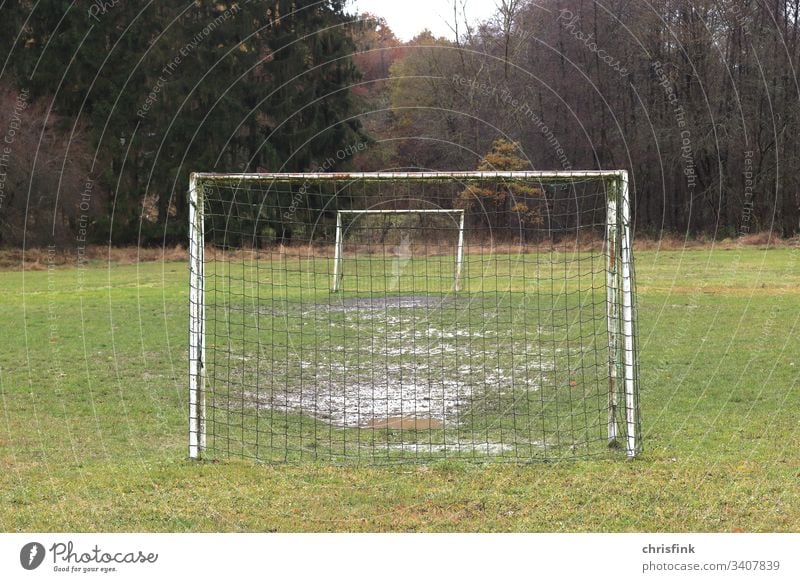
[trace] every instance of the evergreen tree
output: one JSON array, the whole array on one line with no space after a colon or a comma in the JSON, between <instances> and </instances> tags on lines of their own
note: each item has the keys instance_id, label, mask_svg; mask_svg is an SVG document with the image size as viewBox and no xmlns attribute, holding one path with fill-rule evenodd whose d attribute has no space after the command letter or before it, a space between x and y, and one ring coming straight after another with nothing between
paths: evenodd
<instances>
[{"instance_id":1,"label":"evergreen tree","mask_svg":"<svg viewBox=\"0 0 800 582\"><path fill-rule=\"evenodd\" d=\"M477 182L469 184L458 196L457 205L479 216L482 224L489 228L496 229L512 228L522 234L529 227L543 223L542 214L539 205L544 201L544 193L541 188L512 180L505 181ZM530 163L519 155L520 149L519 144L499 137L493 142L491 150L481 159L477 167L477 171L488 172L521 171L530 169Z\"/></svg>"},{"instance_id":2,"label":"evergreen tree","mask_svg":"<svg viewBox=\"0 0 800 582\"><path fill-rule=\"evenodd\" d=\"M10 46L11 31L22 33L10 52L18 85L31 88L32 97L49 99L66 127L79 122L87 124L94 155L93 176L109 195L108 207L97 213L90 230L95 240L121 244L183 242L186 234L188 174L193 171L298 171L314 169L343 147L365 139L355 118L350 86L359 78L351 58L354 48L348 29L352 21L339 1L321 3L311 0L256 2L180 2L173 0L145 3L122 2L100 8L101 4L78 5L60 0L43 0L35 4L24 2L3 10L4 41ZM325 196L307 199L308 211L324 206Z\"/></svg>"}]
</instances>

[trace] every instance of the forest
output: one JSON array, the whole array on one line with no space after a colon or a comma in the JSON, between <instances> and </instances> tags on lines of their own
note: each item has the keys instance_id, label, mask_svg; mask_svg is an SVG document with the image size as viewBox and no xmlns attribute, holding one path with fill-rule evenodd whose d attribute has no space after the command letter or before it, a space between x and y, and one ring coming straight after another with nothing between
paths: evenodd
<instances>
[{"instance_id":1,"label":"forest","mask_svg":"<svg viewBox=\"0 0 800 582\"><path fill-rule=\"evenodd\" d=\"M408 42L400 41L380 14L352 14L343 0L195 1L69 3L62 0L20 1L0 7L0 247L28 248L83 243L150 246L185 244L187 229L187 193L189 172L237 172L518 169L627 169L631 174L636 233L655 237L667 234L720 239L769 230L782 238L797 236L800 226L798 38L799 0L605 0L498 0L496 14L486 22L452 21L452 39L438 38L425 30ZM493 166L491 153L506 152Z\"/></svg>"}]
</instances>

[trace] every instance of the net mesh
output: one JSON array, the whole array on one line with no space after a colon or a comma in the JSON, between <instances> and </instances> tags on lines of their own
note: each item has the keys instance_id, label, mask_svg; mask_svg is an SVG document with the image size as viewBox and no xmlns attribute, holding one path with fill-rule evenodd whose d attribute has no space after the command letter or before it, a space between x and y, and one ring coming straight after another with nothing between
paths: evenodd
<instances>
[{"instance_id":1,"label":"net mesh","mask_svg":"<svg viewBox=\"0 0 800 582\"><path fill-rule=\"evenodd\" d=\"M420 461L451 457L484 460L552 460L609 455L609 420L624 439L626 410L618 358L620 323L609 323L608 258L618 242L607 243L606 228L610 181L588 179L540 182L534 179L344 180L306 178L257 182L207 182L202 187L205 234L205 455L245 456L273 463L314 459L376 463Z\"/></svg>"}]
</instances>

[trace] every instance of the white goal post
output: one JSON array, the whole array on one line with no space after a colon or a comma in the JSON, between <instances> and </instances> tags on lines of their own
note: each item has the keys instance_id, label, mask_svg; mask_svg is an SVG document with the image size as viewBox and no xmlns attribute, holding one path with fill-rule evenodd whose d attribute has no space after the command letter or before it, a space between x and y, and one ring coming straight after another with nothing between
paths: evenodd
<instances>
[{"instance_id":1,"label":"white goal post","mask_svg":"<svg viewBox=\"0 0 800 582\"><path fill-rule=\"evenodd\" d=\"M585 171L479 172L275 173L191 173L189 191L189 456L192 460L202 458L206 449L213 450L213 434L206 436L215 421L207 415L215 406L206 402L215 390L207 391L206 384L214 374L207 376L206 350L208 345L206 310L216 308L206 299L210 292L206 274L219 259L217 251L207 257L206 248L213 243L206 239L211 212L207 208L206 192L227 188L232 192L248 188L259 194L270 195L275 184L313 184L325 185L345 183L410 184L447 181L455 185L481 181L500 183L511 181L534 184L598 183L605 193L605 208L597 223L605 229L599 271L605 279L605 292L602 283L596 287L605 298L605 321L599 324L604 343L601 363L607 374L607 428L605 417L605 378L602 382L603 406L594 409L602 415L600 440L607 436L608 445L621 447L629 459L633 458L642 450L639 411L639 372L634 272L633 263L631 203L628 174L625 170L589 170ZM344 217L371 214L445 214L457 217L458 235L455 246L453 291L463 291L469 284L464 280L463 269L468 269L470 256L465 257L465 219L466 212L461 209L407 209L375 210L363 209L336 209L335 240L333 244L333 269L325 274L324 291L342 293L343 264L346 230ZM255 317L272 317L272 311L255 309ZM375 421L369 427L374 432L384 427ZM535 328L527 328L528 337L535 334ZM541 446L532 440L528 448ZM213 359L213 342L208 348ZM219 322L210 311L211 321ZM607 369L605 359L606 346L608 355ZM516 357L529 355L527 351ZM566 386L574 386L572 379ZM427 422L436 429L435 422Z\"/></svg>"},{"instance_id":2,"label":"white goal post","mask_svg":"<svg viewBox=\"0 0 800 582\"><path fill-rule=\"evenodd\" d=\"M412 214L454 215L458 217L458 237L455 252L455 260L454 291L459 291L463 263L464 245L464 218L465 214L463 209L366 209L364 210L341 210L337 211L334 256L333 278L331 288L331 292L338 292L341 288L343 276L344 240L347 230L343 226L342 217L349 215L357 217L368 215L385 215Z\"/></svg>"}]
</instances>

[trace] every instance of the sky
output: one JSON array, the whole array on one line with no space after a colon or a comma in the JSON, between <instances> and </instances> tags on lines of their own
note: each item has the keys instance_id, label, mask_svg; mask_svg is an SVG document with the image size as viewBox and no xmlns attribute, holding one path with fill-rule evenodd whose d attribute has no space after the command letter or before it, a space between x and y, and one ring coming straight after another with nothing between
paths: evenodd
<instances>
[{"instance_id":1,"label":"sky","mask_svg":"<svg viewBox=\"0 0 800 582\"><path fill-rule=\"evenodd\" d=\"M455 39L452 31L453 17L453 0L348 0L348 9L355 13L369 12L385 18L389 26L400 40L407 41L427 27L437 36L443 36L449 39ZM472 23L490 18L496 11L496 0L466 0L466 20ZM460 15L459 29L463 30L464 16ZM460 7L465 0L457 0Z\"/></svg>"}]
</instances>

